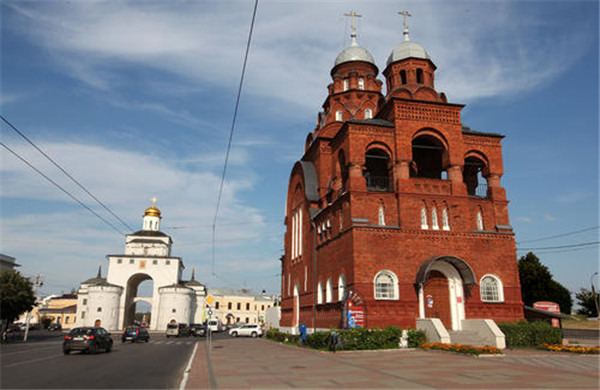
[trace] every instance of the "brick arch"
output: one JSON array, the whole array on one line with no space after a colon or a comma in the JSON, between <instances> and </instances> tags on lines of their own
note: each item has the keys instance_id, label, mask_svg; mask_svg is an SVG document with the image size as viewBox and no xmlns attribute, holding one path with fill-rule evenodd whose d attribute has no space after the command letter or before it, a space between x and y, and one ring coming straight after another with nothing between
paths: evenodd
<instances>
[{"instance_id":1,"label":"brick arch","mask_svg":"<svg viewBox=\"0 0 600 390\"><path fill-rule=\"evenodd\" d=\"M365 154L374 149L380 149L387 153L391 160L393 156L392 150L385 142L379 141L373 141L366 146L365 150Z\"/></svg>"},{"instance_id":2,"label":"brick arch","mask_svg":"<svg viewBox=\"0 0 600 390\"><path fill-rule=\"evenodd\" d=\"M484 177L489 175L490 165L489 160L486 154L478 150L472 149L470 150L464 154L463 161L467 159L468 158L476 158L480 160L484 163L484 169L483 173Z\"/></svg>"},{"instance_id":3,"label":"brick arch","mask_svg":"<svg viewBox=\"0 0 600 390\"><path fill-rule=\"evenodd\" d=\"M446 138L442 132L433 128L428 127L426 128L422 128L413 133L411 140L411 142L417 138L426 135L433 137L439 140L442 144L447 152L448 152L450 148L449 143Z\"/></svg>"},{"instance_id":4,"label":"brick arch","mask_svg":"<svg viewBox=\"0 0 600 390\"><path fill-rule=\"evenodd\" d=\"M435 101L439 101L441 100L439 95L433 88L426 86L422 86L414 92L413 97L418 100Z\"/></svg>"}]
</instances>

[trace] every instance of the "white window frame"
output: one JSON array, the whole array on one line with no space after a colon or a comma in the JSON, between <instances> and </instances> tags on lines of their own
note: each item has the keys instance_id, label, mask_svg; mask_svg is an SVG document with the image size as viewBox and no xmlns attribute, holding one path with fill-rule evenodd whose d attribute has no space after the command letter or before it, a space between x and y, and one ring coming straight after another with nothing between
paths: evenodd
<instances>
[{"instance_id":1,"label":"white window frame","mask_svg":"<svg viewBox=\"0 0 600 390\"><path fill-rule=\"evenodd\" d=\"M343 90L346 91L349 89L349 79L344 79L343 82Z\"/></svg>"},{"instance_id":2,"label":"white window frame","mask_svg":"<svg viewBox=\"0 0 600 390\"><path fill-rule=\"evenodd\" d=\"M323 302L323 288L322 281L319 281L317 287L317 304L322 304Z\"/></svg>"},{"instance_id":3,"label":"white window frame","mask_svg":"<svg viewBox=\"0 0 600 390\"><path fill-rule=\"evenodd\" d=\"M371 109L370 108L366 108L368 109L365 109L364 113L365 119L372 119L373 115L373 113Z\"/></svg>"},{"instance_id":4,"label":"white window frame","mask_svg":"<svg viewBox=\"0 0 600 390\"><path fill-rule=\"evenodd\" d=\"M344 274L341 274L338 279L338 301L342 301L344 298L346 287L346 279Z\"/></svg>"},{"instance_id":5,"label":"white window frame","mask_svg":"<svg viewBox=\"0 0 600 390\"><path fill-rule=\"evenodd\" d=\"M373 280L374 296L375 300L398 300L399 296L398 279L395 273L389 270L380 270L375 276ZM385 296L389 294L384 295L379 289L378 291L378 286L377 279L382 276L389 276L392 280L392 287L391 296Z\"/></svg>"},{"instance_id":6,"label":"white window frame","mask_svg":"<svg viewBox=\"0 0 600 390\"><path fill-rule=\"evenodd\" d=\"M500 303L504 302L503 285L501 279L497 276L493 274L485 274L480 280L480 296L482 302L491 303ZM489 298L490 293L487 292L487 289L484 293L484 288L488 289L488 282L485 281L490 279L494 281L497 296L495 300L493 296ZM493 285L489 285L492 289L493 289Z\"/></svg>"},{"instance_id":7,"label":"white window frame","mask_svg":"<svg viewBox=\"0 0 600 390\"><path fill-rule=\"evenodd\" d=\"M378 225L383 226L387 225L386 224L385 221L385 211L383 205L380 205L378 209Z\"/></svg>"},{"instance_id":8,"label":"white window frame","mask_svg":"<svg viewBox=\"0 0 600 390\"><path fill-rule=\"evenodd\" d=\"M427 208L424 206L422 206L421 211L421 229L425 230L429 229L428 223L427 220Z\"/></svg>"},{"instance_id":9,"label":"white window frame","mask_svg":"<svg viewBox=\"0 0 600 390\"><path fill-rule=\"evenodd\" d=\"M365 89L364 86L364 77L363 79L362 77L358 79L358 84L359 90L363 90Z\"/></svg>"},{"instance_id":10,"label":"white window frame","mask_svg":"<svg viewBox=\"0 0 600 390\"><path fill-rule=\"evenodd\" d=\"M437 209L434 207L432 210L432 229L435 230L439 230L438 217L437 213Z\"/></svg>"},{"instance_id":11,"label":"white window frame","mask_svg":"<svg viewBox=\"0 0 600 390\"><path fill-rule=\"evenodd\" d=\"M477 212L476 219L477 226L477 230L484 230L484 227L482 213L480 208Z\"/></svg>"},{"instance_id":12,"label":"white window frame","mask_svg":"<svg viewBox=\"0 0 600 390\"><path fill-rule=\"evenodd\" d=\"M335 114L336 121L343 121L343 115L342 110L337 110Z\"/></svg>"},{"instance_id":13,"label":"white window frame","mask_svg":"<svg viewBox=\"0 0 600 390\"><path fill-rule=\"evenodd\" d=\"M326 303L328 303L332 302L333 298L333 290L332 279L330 278L328 278L326 284L326 292L325 297Z\"/></svg>"},{"instance_id":14,"label":"white window frame","mask_svg":"<svg viewBox=\"0 0 600 390\"><path fill-rule=\"evenodd\" d=\"M448 215L447 207L442 210L442 229L446 231L449 231L450 229Z\"/></svg>"}]
</instances>

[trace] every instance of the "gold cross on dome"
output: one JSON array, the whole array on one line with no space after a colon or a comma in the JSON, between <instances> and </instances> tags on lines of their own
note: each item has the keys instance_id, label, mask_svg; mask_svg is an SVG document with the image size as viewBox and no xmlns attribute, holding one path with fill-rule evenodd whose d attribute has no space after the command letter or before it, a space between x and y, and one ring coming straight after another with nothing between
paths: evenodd
<instances>
[{"instance_id":1,"label":"gold cross on dome","mask_svg":"<svg viewBox=\"0 0 600 390\"><path fill-rule=\"evenodd\" d=\"M362 17L362 15L358 14L353 10L351 10L350 13L346 13L343 15L351 17L351 27L353 35L356 35L355 20L354 18L357 17Z\"/></svg>"},{"instance_id":2,"label":"gold cross on dome","mask_svg":"<svg viewBox=\"0 0 600 390\"><path fill-rule=\"evenodd\" d=\"M404 16L404 29L407 30L408 30L407 17L412 17L412 15L407 11L405 10L397 13Z\"/></svg>"},{"instance_id":3,"label":"gold cross on dome","mask_svg":"<svg viewBox=\"0 0 600 390\"><path fill-rule=\"evenodd\" d=\"M153 203L153 207L156 203L157 199L155 196L151 199Z\"/></svg>"}]
</instances>

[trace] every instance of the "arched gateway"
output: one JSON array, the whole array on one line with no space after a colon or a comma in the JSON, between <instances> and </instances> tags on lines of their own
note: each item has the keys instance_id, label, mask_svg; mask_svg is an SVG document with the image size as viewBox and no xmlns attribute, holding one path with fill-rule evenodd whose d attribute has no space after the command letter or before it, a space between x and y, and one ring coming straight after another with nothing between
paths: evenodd
<instances>
[{"instance_id":1,"label":"arched gateway","mask_svg":"<svg viewBox=\"0 0 600 390\"><path fill-rule=\"evenodd\" d=\"M145 210L142 230L126 236L125 250L123 254L107 256L109 262L107 278L102 278L100 269L97 276L82 283L78 292L77 317L76 326L88 326L100 321L107 329L116 330L134 323L135 310L137 302L143 301L151 305L150 326L151 330L164 330L170 320L185 323L201 323L204 319L204 307L205 287L196 281L193 270L191 281L181 281L184 266L181 258L171 256L172 239L160 230L161 211L154 205ZM146 280L153 281L150 296L140 297L139 286Z\"/></svg>"}]
</instances>

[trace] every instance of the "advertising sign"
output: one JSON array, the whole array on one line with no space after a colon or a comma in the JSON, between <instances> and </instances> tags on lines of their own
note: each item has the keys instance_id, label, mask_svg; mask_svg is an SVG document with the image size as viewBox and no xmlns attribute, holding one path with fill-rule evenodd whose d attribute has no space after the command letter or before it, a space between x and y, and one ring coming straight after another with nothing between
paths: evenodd
<instances>
[{"instance_id":1,"label":"advertising sign","mask_svg":"<svg viewBox=\"0 0 600 390\"><path fill-rule=\"evenodd\" d=\"M356 292L351 289L348 293L346 301L346 308L347 328L362 328L366 326L366 305L364 299Z\"/></svg>"},{"instance_id":2,"label":"advertising sign","mask_svg":"<svg viewBox=\"0 0 600 390\"><path fill-rule=\"evenodd\" d=\"M541 302L535 302L532 306L536 309L543 310L552 313L556 314L560 314L560 308L558 304L553 302L543 301L539 301ZM553 327L559 327L560 325L559 320L556 318L552 318L551 323Z\"/></svg>"}]
</instances>

